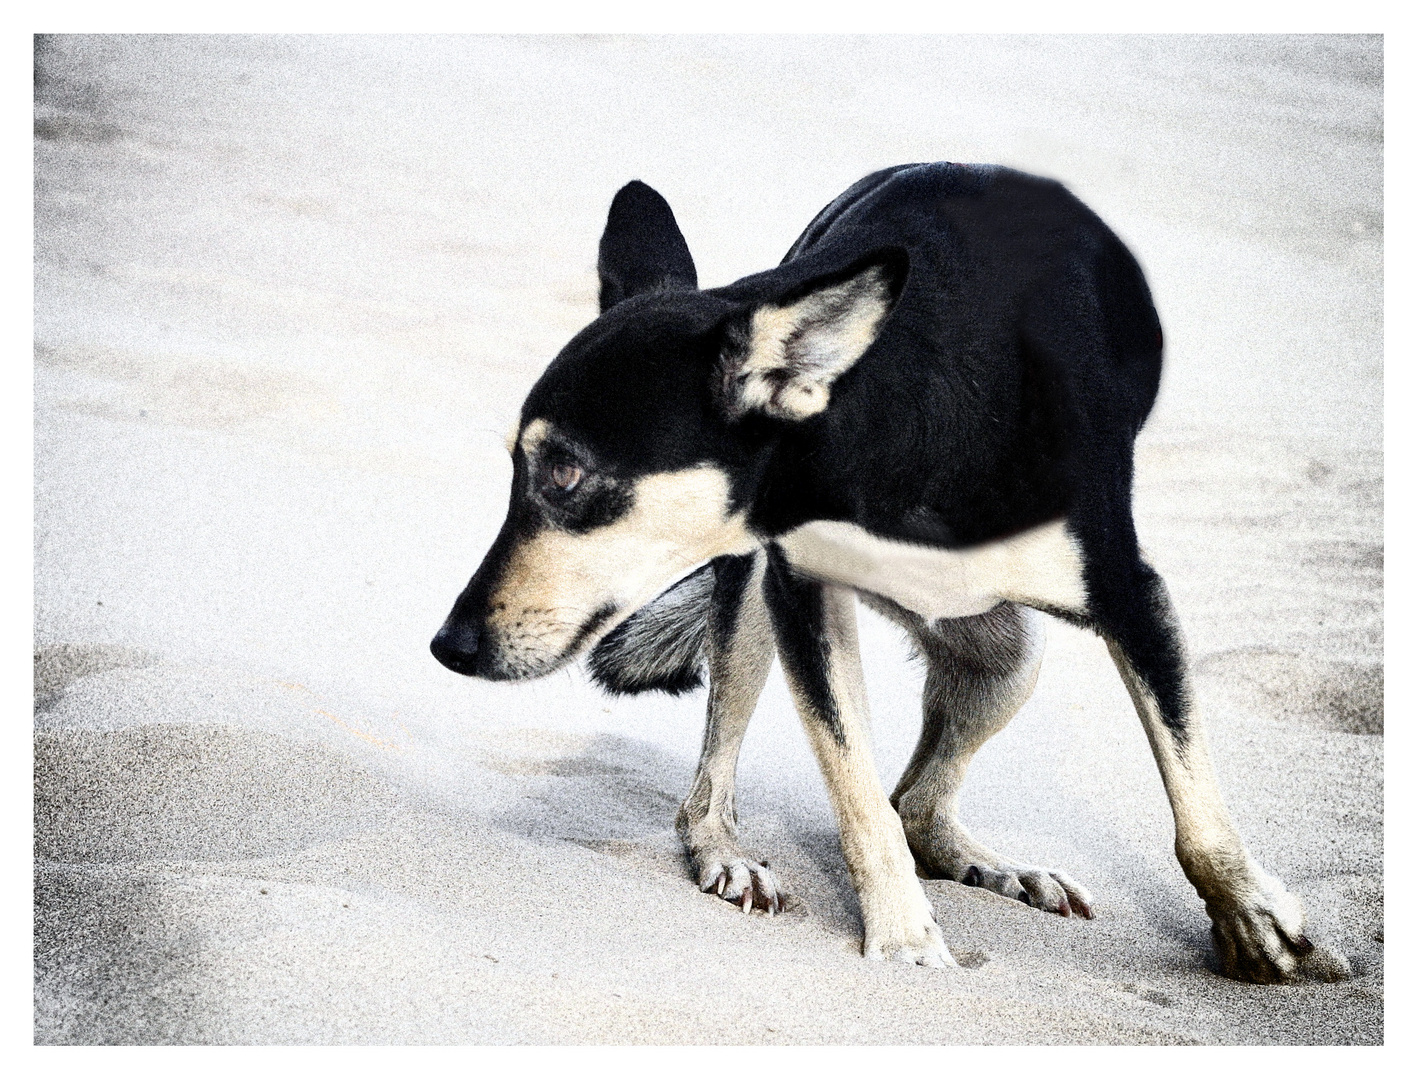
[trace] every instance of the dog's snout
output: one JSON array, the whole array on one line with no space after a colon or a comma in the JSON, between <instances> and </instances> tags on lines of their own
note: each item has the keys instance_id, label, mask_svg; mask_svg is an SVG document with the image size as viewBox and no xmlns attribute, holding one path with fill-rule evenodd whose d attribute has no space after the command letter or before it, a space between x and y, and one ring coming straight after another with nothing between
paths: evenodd
<instances>
[{"instance_id":1,"label":"dog's snout","mask_svg":"<svg viewBox=\"0 0 1418 1080\"><path fill-rule=\"evenodd\" d=\"M465 675L473 675L479 645L480 633L477 626L450 620L437 633L430 645L431 652L440 663L454 672Z\"/></svg>"}]
</instances>

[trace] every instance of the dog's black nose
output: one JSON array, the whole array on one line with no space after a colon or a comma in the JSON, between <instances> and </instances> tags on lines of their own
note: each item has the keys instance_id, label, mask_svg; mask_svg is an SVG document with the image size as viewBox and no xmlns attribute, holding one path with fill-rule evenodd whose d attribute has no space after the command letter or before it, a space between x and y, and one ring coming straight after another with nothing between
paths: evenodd
<instances>
[{"instance_id":1,"label":"dog's black nose","mask_svg":"<svg viewBox=\"0 0 1418 1080\"><path fill-rule=\"evenodd\" d=\"M432 653L439 662L454 672L465 675L473 675L479 642L478 627L449 621L440 630L432 641L430 647Z\"/></svg>"}]
</instances>

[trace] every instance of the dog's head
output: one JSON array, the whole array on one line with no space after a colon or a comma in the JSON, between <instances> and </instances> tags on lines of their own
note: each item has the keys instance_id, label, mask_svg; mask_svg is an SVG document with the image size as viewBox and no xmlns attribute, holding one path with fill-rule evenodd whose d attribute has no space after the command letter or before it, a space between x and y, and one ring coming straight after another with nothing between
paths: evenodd
<instances>
[{"instance_id":1,"label":"dog's head","mask_svg":"<svg viewBox=\"0 0 1418 1080\"><path fill-rule=\"evenodd\" d=\"M616 195L600 247L601 315L566 345L532 389L507 444L513 460L512 496L502 530L431 645L437 659L455 672L494 679L523 679L549 673L589 647L643 605L710 558L753 550L762 540L747 525L757 476L775 426L805 422L826 410L832 382L867 350L900 291L905 265L894 253L866 259L765 299L733 292L698 292L695 267L668 204L650 188L636 181Z\"/></svg>"}]
</instances>

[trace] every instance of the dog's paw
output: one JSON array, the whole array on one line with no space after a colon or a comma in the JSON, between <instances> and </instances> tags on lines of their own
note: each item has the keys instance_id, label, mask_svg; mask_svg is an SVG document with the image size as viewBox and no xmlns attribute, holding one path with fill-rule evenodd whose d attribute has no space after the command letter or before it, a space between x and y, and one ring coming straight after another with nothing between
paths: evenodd
<instances>
[{"instance_id":1,"label":"dog's paw","mask_svg":"<svg viewBox=\"0 0 1418 1080\"><path fill-rule=\"evenodd\" d=\"M725 855L718 858L695 859L698 866L697 880L701 891L714 893L747 913L755 910L774 915L783 910L786 897L766 862L757 862L746 857Z\"/></svg>"},{"instance_id":2,"label":"dog's paw","mask_svg":"<svg viewBox=\"0 0 1418 1080\"><path fill-rule=\"evenodd\" d=\"M868 932L864 941L863 954L868 960L890 960L896 962L935 968L957 967L958 963L944 943L940 930L933 919L907 927L894 927L889 930L874 928Z\"/></svg>"},{"instance_id":3,"label":"dog's paw","mask_svg":"<svg viewBox=\"0 0 1418 1080\"><path fill-rule=\"evenodd\" d=\"M946 946L930 905L918 883L910 881L906 893L914 889L915 894L880 898L874 903L863 897L863 917L865 928L863 955L870 960L887 960L935 968L958 967L957 962Z\"/></svg>"},{"instance_id":4,"label":"dog's paw","mask_svg":"<svg viewBox=\"0 0 1418 1080\"><path fill-rule=\"evenodd\" d=\"M1087 889L1062 871L1005 863L991 865L982 861L975 861L968 866L958 879L964 885L982 888L1039 909L1068 917L1074 913L1085 919L1093 919L1092 899Z\"/></svg>"},{"instance_id":5,"label":"dog's paw","mask_svg":"<svg viewBox=\"0 0 1418 1080\"><path fill-rule=\"evenodd\" d=\"M1265 876L1242 901L1207 901L1207 910L1212 920L1212 936L1222 974L1242 981L1269 984L1309 981L1336 982L1352 977L1350 966L1342 955L1309 939L1304 930L1303 906L1274 879Z\"/></svg>"},{"instance_id":6,"label":"dog's paw","mask_svg":"<svg viewBox=\"0 0 1418 1080\"><path fill-rule=\"evenodd\" d=\"M953 880L972 887L982 888L1039 909L1068 917L1075 914L1086 919L1093 918L1092 899L1087 889L1065 872L1017 862L999 855L975 841L956 819L932 813L923 817L918 815L903 821L920 873L929 878Z\"/></svg>"}]
</instances>

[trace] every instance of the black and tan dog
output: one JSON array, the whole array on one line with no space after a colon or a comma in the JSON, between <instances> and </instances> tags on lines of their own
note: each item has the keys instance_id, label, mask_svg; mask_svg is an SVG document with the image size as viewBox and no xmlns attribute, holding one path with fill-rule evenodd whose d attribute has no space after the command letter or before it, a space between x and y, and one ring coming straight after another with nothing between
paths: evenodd
<instances>
[{"instance_id":1,"label":"black and tan dog","mask_svg":"<svg viewBox=\"0 0 1418 1080\"><path fill-rule=\"evenodd\" d=\"M970 759L1015 714L1032 690L1042 655L1038 610L1102 634L1141 717L1175 813L1177 857L1208 909L1222 970L1260 983L1343 976L1345 961L1306 939L1301 904L1251 858L1224 809L1193 705L1181 636L1163 582L1140 555L1131 512L1133 444L1158 392L1163 336L1141 269L1113 232L1059 184L1000 168L924 163L870 174L820 212L777 268L703 292L669 205L638 181L616 195L600 247L601 315L565 347L530 392L509 442L514 471L507 521L431 647L452 671L490 679L527 679L551 672L590 648L591 673L612 692L688 691L709 675L708 718L701 763L677 821L702 887L748 909L777 910L781 893L768 868L737 846L733 790L738 751L776 650L827 783L864 921L866 956L953 965L915 871L979 886L1049 911L1091 917L1089 894L1064 872L1018 863L977 843L957 819L958 794ZM922 738L889 800L871 760L854 610L855 596L907 628L927 666Z\"/></svg>"}]
</instances>

